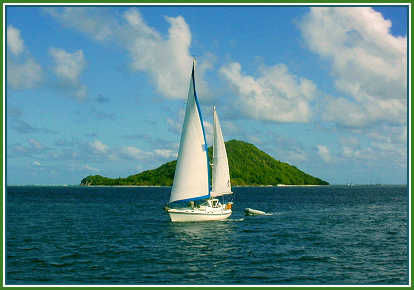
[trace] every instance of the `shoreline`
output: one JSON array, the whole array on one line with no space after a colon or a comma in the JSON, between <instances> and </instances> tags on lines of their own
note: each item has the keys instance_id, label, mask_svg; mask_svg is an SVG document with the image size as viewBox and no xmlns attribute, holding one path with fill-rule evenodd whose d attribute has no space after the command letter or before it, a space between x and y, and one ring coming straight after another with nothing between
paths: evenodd
<instances>
[{"instance_id":1,"label":"shoreline","mask_svg":"<svg viewBox=\"0 0 414 290\"><path fill-rule=\"evenodd\" d=\"M309 187L328 186L326 185L236 185L231 187L234 187L232 188L243 187ZM173 186L155 185L86 185L78 185L81 187L171 187Z\"/></svg>"},{"instance_id":2,"label":"shoreline","mask_svg":"<svg viewBox=\"0 0 414 290\"><path fill-rule=\"evenodd\" d=\"M153 185L77 185L80 187L126 187L124 188L129 187L171 187L171 186Z\"/></svg>"},{"instance_id":3,"label":"shoreline","mask_svg":"<svg viewBox=\"0 0 414 290\"><path fill-rule=\"evenodd\" d=\"M67 184L57 185L37 184L33 184L19 185L13 184L11 185L5 185L5 187L109 187L122 188L145 187L171 187L173 186L159 185L80 185L72 184L74 185ZM282 187L315 187L336 186L350 187L367 186L408 186L408 184L355 184L351 185L343 184L316 185L291 185L279 184L277 185L238 185L232 186L232 188L255 187L273 187L277 188Z\"/></svg>"}]
</instances>

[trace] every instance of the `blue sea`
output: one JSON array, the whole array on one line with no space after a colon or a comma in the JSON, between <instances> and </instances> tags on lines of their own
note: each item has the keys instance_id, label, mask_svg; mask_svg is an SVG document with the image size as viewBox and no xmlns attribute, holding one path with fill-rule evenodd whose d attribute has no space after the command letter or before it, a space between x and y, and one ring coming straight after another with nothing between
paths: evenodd
<instances>
[{"instance_id":1,"label":"blue sea","mask_svg":"<svg viewBox=\"0 0 414 290\"><path fill-rule=\"evenodd\" d=\"M56 187L8 186L6 194L6 285L48 284L145 285L359 285L373 284L390 285L408 285L408 190L406 186L363 186L283 187L234 187L234 212L227 221L196 223L171 223L163 208L169 198L170 187ZM248 207L272 213L265 216L245 216L243 210Z\"/></svg>"}]
</instances>

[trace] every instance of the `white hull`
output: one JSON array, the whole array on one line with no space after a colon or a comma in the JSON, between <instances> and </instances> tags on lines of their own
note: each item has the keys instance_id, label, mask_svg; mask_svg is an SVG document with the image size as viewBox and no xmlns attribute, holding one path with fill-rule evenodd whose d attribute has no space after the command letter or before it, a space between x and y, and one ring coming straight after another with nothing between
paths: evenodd
<instances>
[{"instance_id":1,"label":"white hull","mask_svg":"<svg viewBox=\"0 0 414 290\"><path fill-rule=\"evenodd\" d=\"M211 221L215 221L227 219L233 212L230 210L223 210L211 212L201 210L193 209L195 210L187 209L169 209L168 212L172 222L190 222Z\"/></svg>"},{"instance_id":2,"label":"white hull","mask_svg":"<svg viewBox=\"0 0 414 290\"><path fill-rule=\"evenodd\" d=\"M248 215L266 215L266 212L262 211L249 208L246 208L245 210L245 214Z\"/></svg>"}]
</instances>

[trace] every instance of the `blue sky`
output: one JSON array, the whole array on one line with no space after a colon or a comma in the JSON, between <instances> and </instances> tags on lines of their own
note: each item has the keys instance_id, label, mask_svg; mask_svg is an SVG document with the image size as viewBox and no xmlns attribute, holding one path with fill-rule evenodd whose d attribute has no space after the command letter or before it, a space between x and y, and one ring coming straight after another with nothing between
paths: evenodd
<instances>
[{"instance_id":1,"label":"blue sky","mask_svg":"<svg viewBox=\"0 0 414 290\"><path fill-rule=\"evenodd\" d=\"M401 6L347 7L291 7L271 6L261 7L137 6L99 7L49 6L7 6L6 11L7 53L6 132L7 136L7 184L78 184L84 176L98 174L111 177L123 177L156 167L176 158L193 56L197 57L196 82L207 134L207 141L211 146L212 106L216 105L221 121L225 140L238 139L252 143L278 160L292 164L306 172L335 184L354 183L402 184L407 182L407 9Z\"/></svg>"}]
</instances>

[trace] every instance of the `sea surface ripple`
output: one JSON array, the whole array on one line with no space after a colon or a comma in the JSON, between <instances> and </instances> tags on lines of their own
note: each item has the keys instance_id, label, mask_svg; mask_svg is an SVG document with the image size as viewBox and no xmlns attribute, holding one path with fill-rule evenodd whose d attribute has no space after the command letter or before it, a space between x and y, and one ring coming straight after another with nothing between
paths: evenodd
<instances>
[{"instance_id":1,"label":"sea surface ripple","mask_svg":"<svg viewBox=\"0 0 414 290\"><path fill-rule=\"evenodd\" d=\"M54 187L8 186L6 195L6 285L84 285L88 284L113 285L314 285L406 285L408 281L408 191L406 186L364 186L284 187L246 187L234 188L234 213L227 221L198 223L171 223L163 208L169 197L170 187ZM244 216L243 210L248 207L272 213L265 216Z\"/></svg>"}]
</instances>

